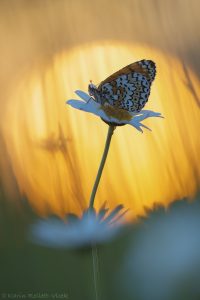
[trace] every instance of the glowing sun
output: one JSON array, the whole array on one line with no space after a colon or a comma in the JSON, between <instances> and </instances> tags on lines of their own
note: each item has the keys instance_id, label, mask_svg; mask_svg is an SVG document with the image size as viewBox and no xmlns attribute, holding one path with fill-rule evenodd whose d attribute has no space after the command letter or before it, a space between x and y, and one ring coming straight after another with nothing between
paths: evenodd
<instances>
[{"instance_id":1,"label":"glowing sun","mask_svg":"<svg viewBox=\"0 0 200 300\"><path fill-rule=\"evenodd\" d=\"M96 43L80 46L58 54L45 64L39 66L24 75L8 102L4 117L5 123L10 125L3 127L3 132L16 178L21 192L26 195L31 203L40 213L45 214L49 211L62 215L69 211L79 213L88 206L89 197L102 152L107 130L107 125L92 115L65 106L65 99L74 98L74 90L81 89L86 91L90 78L96 85L114 72L126 65L144 58L154 60L157 66L157 75L152 87L152 91L146 108L161 112L165 119L159 122L155 119L145 121L153 131L142 134L128 126L118 127L115 133L108 158L97 195L95 207L99 208L105 200L111 208L121 203L131 210L133 216L144 212L144 206L151 207L156 201L165 205L171 201L186 196L192 196L197 190L200 177L200 172L198 167L200 146L199 139L200 118L199 109L194 95L199 87L199 82L191 70L184 68L180 61L156 50L143 46L108 41L104 43Z\"/></svg>"}]
</instances>

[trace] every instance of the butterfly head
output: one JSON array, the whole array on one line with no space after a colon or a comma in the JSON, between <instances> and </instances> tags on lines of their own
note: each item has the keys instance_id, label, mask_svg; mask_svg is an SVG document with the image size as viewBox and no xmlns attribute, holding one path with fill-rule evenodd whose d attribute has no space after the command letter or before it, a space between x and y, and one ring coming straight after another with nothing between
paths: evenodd
<instances>
[{"instance_id":1,"label":"butterfly head","mask_svg":"<svg viewBox=\"0 0 200 300\"><path fill-rule=\"evenodd\" d=\"M93 84L91 80L90 79L90 84L88 86L88 91L89 95L94 97L95 100L99 103L101 103L101 99L99 91L97 87Z\"/></svg>"},{"instance_id":2,"label":"butterfly head","mask_svg":"<svg viewBox=\"0 0 200 300\"><path fill-rule=\"evenodd\" d=\"M88 91L90 96L95 96L95 95L97 91L97 87L93 84L91 80L90 79L90 84L88 86Z\"/></svg>"}]
</instances>

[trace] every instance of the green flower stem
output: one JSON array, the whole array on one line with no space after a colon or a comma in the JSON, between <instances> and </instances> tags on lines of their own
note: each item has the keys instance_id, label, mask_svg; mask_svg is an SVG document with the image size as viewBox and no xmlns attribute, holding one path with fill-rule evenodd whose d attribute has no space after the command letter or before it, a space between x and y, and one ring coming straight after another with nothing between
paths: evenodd
<instances>
[{"instance_id":1,"label":"green flower stem","mask_svg":"<svg viewBox=\"0 0 200 300\"><path fill-rule=\"evenodd\" d=\"M98 186L101 178L102 173L106 160L109 149L110 144L113 133L114 133L115 127L114 125L109 125L108 134L107 132L107 137L103 154L101 161L96 178L92 191L90 198L89 210L90 209L92 209L94 205L95 196L97 191Z\"/></svg>"},{"instance_id":2,"label":"green flower stem","mask_svg":"<svg viewBox=\"0 0 200 300\"><path fill-rule=\"evenodd\" d=\"M95 300L98 300L99 298L99 269L98 256L98 252L97 247L96 245L92 245L92 257L93 269L94 285L95 296Z\"/></svg>"}]
</instances>

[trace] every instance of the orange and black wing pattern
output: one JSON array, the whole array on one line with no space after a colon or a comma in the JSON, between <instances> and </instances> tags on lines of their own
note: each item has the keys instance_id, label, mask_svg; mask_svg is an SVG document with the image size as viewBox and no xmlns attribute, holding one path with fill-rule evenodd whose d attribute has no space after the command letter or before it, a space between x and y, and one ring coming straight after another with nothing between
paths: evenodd
<instances>
[{"instance_id":1,"label":"orange and black wing pattern","mask_svg":"<svg viewBox=\"0 0 200 300\"><path fill-rule=\"evenodd\" d=\"M110 76L100 83L98 90L102 98L104 103L107 102L113 106L132 112L139 112L144 106L148 100L150 93L151 84L155 77L156 73L156 67L154 62L150 60L140 60L142 61L135 62L121 69Z\"/></svg>"}]
</instances>

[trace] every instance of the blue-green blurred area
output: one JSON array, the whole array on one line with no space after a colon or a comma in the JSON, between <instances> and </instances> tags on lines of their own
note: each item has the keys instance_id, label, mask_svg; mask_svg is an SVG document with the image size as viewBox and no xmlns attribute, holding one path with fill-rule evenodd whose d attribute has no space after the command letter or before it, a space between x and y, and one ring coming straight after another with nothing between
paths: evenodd
<instances>
[{"instance_id":1,"label":"blue-green blurred area","mask_svg":"<svg viewBox=\"0 0 200 300\"><path fill-rule=\"evenodd\" d=\"M165 299L196 300L200 298L200 289L198 283L200 279L200 198L198 195L194 201L185 199L174 202L167 210L158 206L147 212L147 216L139 219L131 225L126 226L122 234L113 241L97 247L99 270L97 288L100 299L135 299L139 300L154 299ZM50 298L56 295L66 297L70 299L95 299L95 291L92 258L92 253L90 248L68 250L58 249L52 249L35 245L29 239L30 225L37 220L37 217L24 198L21 202L24 203L19 207L12 205L2 192L1 194L0 208L1 233L0 262L1 266L0 277L0 292L12 296L34 294L37 300L46 294Z\"/></svg>"},{"instance_id":2,"label":"blue-green blurred area","mask_svg":"<svg viewBox=\"0 0 200 300\"><path fill-rule=\"evenodd\" d=\"M130 243L125 251L126 253L123 259L122 273L120 275L120 279L123 283L123 292L131 297L130 299L146 300L149 299L159 300L178 299L200 299L200 288L199 284L200 278L200 199L198 195L194 201L186 199L180 201L176 201L166 210L161 207L155 207L152 211L148 211L147 217L142 220L137 228L133 225L134 238L130 236ZM126 278L121 277L126 274Z\"/></svg>"}]
</instances>

